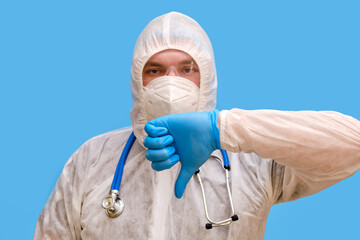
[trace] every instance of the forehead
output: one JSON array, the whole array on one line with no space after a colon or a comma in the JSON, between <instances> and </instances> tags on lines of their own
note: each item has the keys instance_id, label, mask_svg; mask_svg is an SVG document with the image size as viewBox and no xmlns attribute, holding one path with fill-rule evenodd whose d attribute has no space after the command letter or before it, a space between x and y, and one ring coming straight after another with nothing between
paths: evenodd
<instances>
[{"instance_id":1,"label":"forehead","mask_svg":"<svg viewBox=\"0 0 360 240\"><path fill-rule=\"evenodd\" d=\"M173 49L169 49L157 53L152 56L148 61L146 64L153 64L155 63L163 65L175 65L185 63L190 63L194 61L192 57L188 54L182 51Z\"/></svg>"}]
</instances>

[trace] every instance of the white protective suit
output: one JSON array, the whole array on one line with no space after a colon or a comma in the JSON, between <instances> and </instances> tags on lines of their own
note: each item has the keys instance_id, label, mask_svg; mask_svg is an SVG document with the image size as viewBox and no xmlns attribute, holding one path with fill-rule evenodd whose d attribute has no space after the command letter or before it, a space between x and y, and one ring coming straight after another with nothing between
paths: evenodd
<instances>
[{"instance_id":1,"label":"white protective suit","mask_svg":"<svg viewBox=\"0 0 360 240\"><path fill-rule=\"evenodd\" d=\"M231 166L230 179L235 210L240 219L227 227L222 227L206 230L204 226L207 221L204 214L200 187L194 177L189 183L182 199L176 199L174 195L174 184L177 176L179 164L168 171L157 172L152 169L150 162L145 159L146 150L142 144L145 134L143 128L147 121L144 106L142 80L142 70L146 62L153 54L166 49L179 49L191 55L198 65L201 73L201 81L198 111L214 110L216 103L216 91L217 85L214 59L210 41L200 26L193 19L178 13L169 13L153 20L144 30L136 43L132 65L132 75L131 84L134 104L131 114L134 132L137 138L130 152L125 165L120 192L120 196L125 204L125 211L118 217L113 219L108 217L101 205L103 198L108 195L117 163L132 128L126 128L101 135L90 139L74 153L68 161L51 195L38 220L35 233L35 239L240 239L263 239L267 217L271 207L276 203L289 201L315 193L355 173L360 167L360 123L352 118L338 113L328 112L284 112L268 110L258 111L233 110L221 112L220 123L220 135L222 147L232 152L228 152ZM221 161L222 157L220 151L215 151L209 159L202 167L202 177L208 201L209 214L215 220L222 220L231 216L231 210L228 203L224 172Z\"/></svg>"}]
</instances>

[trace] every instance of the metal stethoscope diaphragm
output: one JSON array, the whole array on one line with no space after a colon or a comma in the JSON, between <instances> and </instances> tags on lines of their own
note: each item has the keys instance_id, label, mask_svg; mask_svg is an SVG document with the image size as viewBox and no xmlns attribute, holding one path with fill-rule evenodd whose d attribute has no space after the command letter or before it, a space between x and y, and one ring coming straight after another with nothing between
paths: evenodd
<instances>
[{"instance_id":1,"label":"metal stethoscope diaphragm","mask_svg":"<svg viewBox=\"0 0 360 240\"><path fill-rule=\"evenodd\" d=\"M104 208L107 215L108 216L112 218L116 218L117 217L122 213L124 209L124 205L123 201L119 198L119 194L118 191L114 190L111 190L110 192L110 196L109 196L103 199L102 206Z\"/></svg>"}]
</instances>

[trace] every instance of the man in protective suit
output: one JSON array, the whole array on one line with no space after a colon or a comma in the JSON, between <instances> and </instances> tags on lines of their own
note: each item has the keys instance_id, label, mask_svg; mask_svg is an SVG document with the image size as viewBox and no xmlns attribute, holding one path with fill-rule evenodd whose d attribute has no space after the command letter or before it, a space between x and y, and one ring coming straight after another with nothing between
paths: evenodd
<instances>
[{"instance_id":1,"label":"man in protective suit","mask_svg":"<svg viewBox=\"0 0 360 240\"><path fill-rule=\"evenodd\" d=\"M81 146L69 159L50 197L39 218L34 239L263 239L268 213L274 204L290 201L316 193L354 174L360 167L360 123L356 119L334 112L286 112L269 110L249 111L237 109L219 112L215 110L217 82L212 46L206 34L197 22L183 14L172 12L152 20L141 33L135 46L131 69L131 84L133 103L131 114L132 126L94 137ZM114 219L106 215L101 203L108 194L118 160L132 131L137 138L128 155L124 169L119 197L126 203L122 214ZM229 179L235 211L239 219L228 226L207 230L204 226L207 221L203 209L201 189L195 178L191 178L194 169L201 166L201 173L208 201L209 215L215 220L227 219L232 215L227 193L223 160L219 147L227 149L231 167ZM203 142L208 142L206 159L184 159L192 152L188 148L196 148L190 139L180 135L182 131L191 131L197 129L209 129L208 140L198 138L199 148L204 148ZM150 137L144 142L150 152L144 147L143 142L147 134L144 129L146 123L151 120L146 129ZM198 112L185 114L166 116L164 115L184 112ZM183 150L178 143L191 146ZM203 117L209 121L195 121ZM146 159L145 154L152 163Z\"/></svg>"}]
</instances>

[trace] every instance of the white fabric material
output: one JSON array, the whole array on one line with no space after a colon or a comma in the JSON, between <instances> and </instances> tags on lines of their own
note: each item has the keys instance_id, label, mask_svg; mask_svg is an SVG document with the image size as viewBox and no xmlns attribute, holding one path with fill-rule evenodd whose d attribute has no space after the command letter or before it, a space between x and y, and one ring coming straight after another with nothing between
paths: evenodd
<instances>
[{"instance_id":1,"label":"white fabric material","mask_svg":"<svg viewBox=\"0 0 360 240\"><path fill-rule=\"evenodd\" d=\"M188 79L176 76L164 76L152 80L144 89L145 108L147 119L151 120L165 115L186 112L196 112L198 104L199 94L199 87L194 83Z\"/></svg>"},{"instance_id":2,"label":"white fabric material","mask_svg":"<svg viewBox=\"0 0 360 240\"><path fill-rule=\"evenodd\" d=\"M233 109L229 111L225 110L220 112L220 137L221 147L229 151L238 152L255 153L261 157L274 159L278 163L286 166L285 175L285 182L289 187L284 189L278 202L292 200L298 198L293 188L301 182L308 187L307 191L299 188L298 194L312 194L332 185L354 174L360 167L360 122L354 118L336 112L324 111L317 112L313 111L300 111L296 112L269 110L251 110Z\"/></svg>"},{"instance_id":3,"label":"white fabric material","mask_svg":"<svg viewBox=\"0 0 360 240\"><path fill-rule=\"evenodd\" d=\"M131 69L131 87L132 91L133 107L131 111L131 119L134 130L135 136L140 140L141 144L146 135L144 130L144 126L148 121L147 115L145 109L145 97L143 89L142 74L144 66L150 57L156 53L168 49L174 49L183 51L190 55L199 66L200 74L200 82L199 103L196 111L200 112L214 110L216 105L216 98L217 82L214 55L210 41L207 35L197 22L187 16L180 13L173 12L163 15L151 21L141 33L136 43L134 51Z\"/></svg>"}]
</instances>

